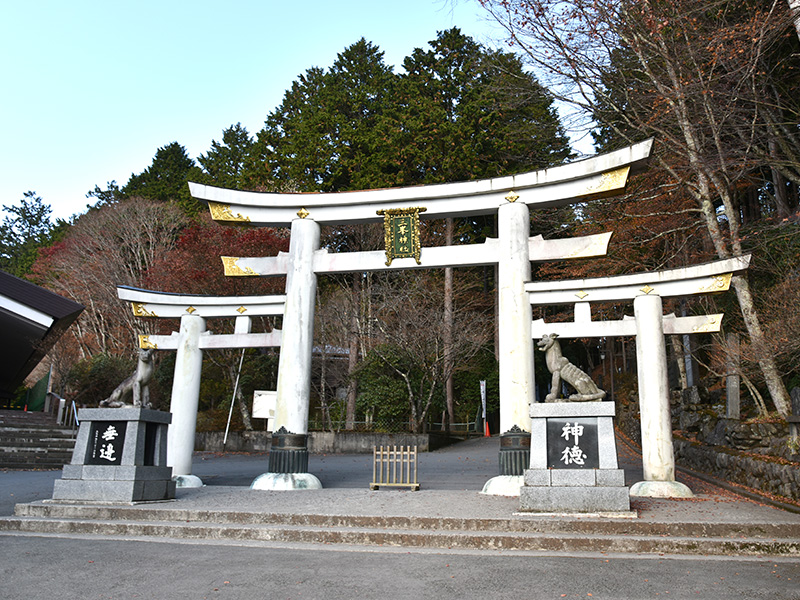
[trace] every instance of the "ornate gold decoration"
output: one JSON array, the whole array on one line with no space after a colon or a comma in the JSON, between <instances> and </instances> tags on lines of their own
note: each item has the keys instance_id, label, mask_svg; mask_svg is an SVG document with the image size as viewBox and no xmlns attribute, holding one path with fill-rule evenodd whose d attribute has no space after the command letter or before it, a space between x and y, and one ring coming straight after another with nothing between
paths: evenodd
<instances>
[{"instance_id":1,"label":"ornate gold decoration","mask_svg":"<svg viewBox=\"0 0 800 600\"><path fill-rule=\"evenodd\" d=\"M144 308L146 303L131 302L133 314L138 317L157 317L158 315Z\"/></svg>"},{"instance_id":2,"label":"ornate gold decoration","mask_svg":"<svg viewBox=\"0 0 800 600\"><path fill-rule=\"evenodd\" d=\"M301 219L305 219L310 213L307 209L303 207L297 213L297 214Z\"/></svg>"},{"instance_id":3,"label":"ornate gold decoration","mask_svg":"<svg viewBox=\"0 0 800 600\"><path fill-rule=\"evenodd\" d=\"M244 314L247 310L248 309L243 306L240 306L237 310L240 314Z\"/></svg>"},{"instance_id":4,"label":"ornate gold decoration","mask_svg":"<svg viewBox=\"0 0 800 600\"><path fill-rule=\"evenodd\" d=\"M701 325L695 327L691 330L695 333L701 333L714 332L719 330L719 324L721 320L721 315L709 315L706 321Z\"/></svg>"},{"instance_id":5,"label":"ornate gold decoration","mask_svg":"<svg viewBox=\"0 0 800 600\"><path fill-rule=\"evenodd\" d=\"M252 269L248 267L240 267L236 262L242 257L233 257L223 256L221 257L224 267L224 272L226 276L257 276L258 274Z\"/></svg>"},{"instance_id":6,"label":"ornate gold decoration","mask_svg":"<svg viewBox=\"0 0 800 600\"><path fill-rule=\"evenodd\" d=\"M587 187L583 195L597 195L620 190L625 187L631 167L627 166L612 171L608 171L602 174L600 180L596 185Z\"/></svg>"},{"instance_id":7,"label":"ornate gold decoration","mask_svg":"<svg viewBox=\"0 0 800 600\"><path fill-rule=\"evenodd\" d=\"M139 335L139 347L142 349L158 349L158 345L149 341L149 335Z\"/></svg>"},{"instance_id":8,"label":"ornate gold decoration","mask_svg":"<svg viewBox=\"0 0 800 600\"><path fill-rule=\"evenodd\" d=\"M208 204L213 220L238 223L247 223L251 221L249 217L245 217L239 213L232 213L231 206L213 201L209 201Z\"/></svg>"},{"instance_id":9,"label":"ornate gold decoration","mask_svg":"<svg viewBox=\"0 0 800 600\"><path fill-rule=\"evenodd\" d=\"M505 198L508 202L512 203L517 202L515 201L519 199L519 195L517 194L512 190L505 196Z\"/></svg>"},{"instance_id":10,"label":"ornate gold decoration","mask_svg":"<svg viewBox=\"0 0 800 600\"><path fill-rule=\"evenodd\" d=\"M716 275L712 277L712 283L699 289L698 292L716 292L727 291L730 286L732 275L732 273L725 273L727 274Z\"/></svg>"},{"instance_id":11,"label":"ornate gold decoration","mask_svg":"<svg viewBox=\"0 0 800 600\"><path fill-rule=\"evenodd\" d=\"M191 306L189 306L186 310L187 313L192 314L198 310Z\"/></svg>"},{"instance_id":12,"label":"ornate gold decoration","mask_svg":"<svg viewBox=\"0 0 800 600\"><path fill-rule=\"evenodd\" d=\"M574 294L582 300L589 295L588 293L582 290Z\"/></svg>"},{"instance_id":13,"label":"ornate gold decoration","mask_svg":"<svg viewBox=\"0 0 800 600\"><path fill-rule=\"evenodd\" d=\"M419 213L427 211L426 207L414 207L399 209L382 209L377 211L378 215L384 216L385 247L386 257L386 266L390 266L394 258L414 258L417 264L420 264L421 249L419 233Z\"/></svg>"},{"instance_id":14,"label":"ornate gold decoration","mask_svg":"<svg viewBox=\"0 0 800 600\"><path fill-rule=\"evenodd\" d=\"M655 288L652 287L648 284L649 285L645 285L643 288L639 289L646 294L648 294L654 290Z\"/></svg>"}]
</instances>

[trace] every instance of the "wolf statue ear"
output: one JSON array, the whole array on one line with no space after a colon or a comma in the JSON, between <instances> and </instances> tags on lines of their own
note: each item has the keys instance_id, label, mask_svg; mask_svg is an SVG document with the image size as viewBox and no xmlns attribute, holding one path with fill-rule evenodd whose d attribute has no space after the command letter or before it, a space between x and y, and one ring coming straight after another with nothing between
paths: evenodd
<instances>
[{"instance_id":1,"label":"wolf statue ear","mask_svg":"<svg viewBox=\"0 0 800 600\"><path fill-rule=\"evenodd\" d=\"M559 334L554 333L553 333L549 336L554 339L560 336L557 335Z\"/></svg>"}]
</instances>

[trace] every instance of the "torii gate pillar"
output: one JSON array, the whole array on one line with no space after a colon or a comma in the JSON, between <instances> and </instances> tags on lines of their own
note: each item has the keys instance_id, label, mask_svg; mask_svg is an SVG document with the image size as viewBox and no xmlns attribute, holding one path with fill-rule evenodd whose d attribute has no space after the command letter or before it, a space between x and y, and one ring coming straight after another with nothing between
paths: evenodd
<instances>
[{"instance_id":1,"label":"torii gate pillar","mask_svg":"<svg viewBox=\"0 0 800 600\"><path fill-rule=\"evenodd\" d=\"M317 489L322 487L318 479L308 472L308 418L310 402L311 370L317 277L313 269L314 252L320 247L320 225L312 219L300 218L292 220L287 277L282 340L278 372L275 426L269 458L269 471L255 478L250 489L270 490L283 489Z\"/></svg>"},{"instance_id":2,"label":"torii gate pillar","mask_svg":"<svg viewBox=\"0 0 800 600\"><path fill-rule=\"evenodd\" d=\"M498 207L499 260L498 269L498 315L500 418L501 447L500 458L500 476L518 475L527 466L531 425L529 406L534 400L534 367L531 337L532 310L524 285L530 280L531 271L528 241L530 233L529 209L526 203L509 202Z\"/></svg>"},{"instance_id":3,"label":"torii gate pillar","mask_svg":"<svg viewBox=\"0 0 800 600\"><path fill-rule=\"evenodd\" d=\"M181 317L170 410L173 416L173 422L168 429L167 464L172 467L173 477L180 487L202 487L202 481L196 476L192 475L192 454L194 445L201 379L203 353L199 346L200 334L206 330L205 318L195 315L188 314Z\"/></svg>"},{"instance_id":4,"label":"torii gate pillar","mask_svg":"<svg viewBox=\"0 0 800 600\"><path fill-rule=\"evenodd\" d=\"M637 341L636 346L643 461L644 480L633 485L630 493L634 496L678 497L693 497L692 491L688 487L675 480L675 465L672 438L665 339L664 335L662 299L657 295L639 295L634 300L634 311L636 323Z\"/></svg>"}]
</instances>

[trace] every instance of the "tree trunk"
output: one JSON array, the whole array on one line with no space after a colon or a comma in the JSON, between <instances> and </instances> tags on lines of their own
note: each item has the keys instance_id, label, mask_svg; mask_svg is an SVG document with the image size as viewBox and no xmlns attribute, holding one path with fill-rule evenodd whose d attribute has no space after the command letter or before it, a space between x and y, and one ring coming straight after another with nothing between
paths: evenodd
<instances>
[{"instance_id":1,"label":"tree trunk","mask_svg":"<svg viewBox=\"0 0 800 600\"><path fill-rule=\"evenodd\" d=\"M682 343L679 335L672 335L669 336L671 343L673 354L678 369L679 381L682 391L688 388L688 383L686 367L684 360L684 352Z\"/></svg>"},{"instance_id":2,"label":"tree trunk","mask_svg":"<svg viewBox=\"0 0 800 600\"><path fill-rule=\"evenodd\" d=\"M776 215L778 219L787 219L791 213L787 192L786 179L774 168L770 168L773 183L775 204L776 208ZM777 159L777 148L774 141L770 141L769 146L772 156Z\"/></svg>"},{"instance_id":3,"label":"tree trunk","mask_svg":"<svg viewBox=\"0 0 800 600\"><path fill-rule=\"evenodd\" d=\"M792 12L793 20L798 37L800 39L800 0L788 0L789 7Z\"/></svg>"},{"instance_id":4,"label":"tree trunk","mask_svg":"<svg viewBox=\"0 0 800 600\"><path fill-rule=\"evenodd\" d=\"M732 277L732 282L756 359L776 409L782 417L788 416L790 409L788 393L778 370L777 366L766 345L754 301L746 278L740 275ZM700 168L695 168L698 179L698 195L709 234L718 256L722 259L741 255L741 241L738 236L738 217L723 195L720 185L716 187L723 199L730 229L730 242L733 252L731 252L720 229L715 210L711 201L712 196L708 179Z\"/></svg>"},{"instance_id":5,"label":"tree trunk","mask_svg":"<svg viewBox=\"0 0 800 600\"><path fill-rule=\"evenodd\" d=\"M354 374L358 364L359 336L359 317L361 302L361 273L355 273L353 277L352 304L350 318L349 343L348 368L348 382L345 430L355 430L355 423L357 392L357 381Z\"/></svg>"},{"instance_id":6,"label":"tree trunk","mask_svg":"<svg viewBox=\"0 0 800 600\"><path fill-rule=\"evenodd\" d=\"M454 422L453 357L453 341L454 319L453 296L453 267L446 267L444 274L444 324L443 339L445 359L444 363L446 402L447 422L446 431L450 430L450 424ZM454 222L452 218L446 218L446 245L453 245Z\"/></svg>"},{"instance_id":7,"label":"tree trunk","mask_svg":"<svg viewBox=\"0 0 800 600\"><path fill-rule=\"evenodd\" d=\"M241 389L241 387L237 387L236 394L236 399L242 419L245 430L249 431L253 431L251 416Z\"/></svg>"},{"instance_id":8,"label":"tree trunk","mask_svg":"<svg viewBox=\"0 0 800 600\"><path fill-rule=\"evenodd\" d=\"M733 286L736 293L746 327L760 368L764 376L767 387L776 409L781 416L786 417L790 414L791 408L789 396L776 364L766 345L748 282L742 275L735 275L732 279Z\"/></svg>"},{"instance_id":9,"label":"tree trunk","mask_svg":"<svg viewBox=\"0 0 800 600\"><path fill-rule=\"evenodd\" d=\"M320 299L319 289L317 291L317 300L318 308L317 312L319 324L319 338L321 343L320 362L320 378L319 393L320 405L322 412L323 428L333 432L333 429L327 397L327 355L326 322L323 311L319 309Z\"/></svg>"},{"instance_id":10,"label":"tree trunk","mask_svg":"<svg viewBox=\"0 0 800 600\"><path fill-rule=\"evenodd\" d=\"M320 360L320 388L319 393L323 419L323 427L329 431L333 431L333 428L330 415L330 410L327 399L327 384L326 380L327 376L327 354L325 350L326 347L323 336L322 350Z\"/></svg>"}]
</instances>

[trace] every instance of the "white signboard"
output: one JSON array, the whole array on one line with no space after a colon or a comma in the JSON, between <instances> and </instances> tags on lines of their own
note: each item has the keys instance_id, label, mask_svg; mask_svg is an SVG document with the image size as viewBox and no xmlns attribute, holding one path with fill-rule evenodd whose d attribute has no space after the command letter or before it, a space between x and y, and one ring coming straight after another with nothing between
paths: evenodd
<instances>
[{"instance_id":1,"label":"white signboard","mask_svg":"<svg viewBox=\"0 0 800 600\"><path fill-rule=\"evenodd\" d=\"M268 419L267 424L267 431L272 431L272 427L274 422L276 409L277 395L277 391L255 390L254 395L252 417L257 418Z\"/></svg>"}]
</instances>

